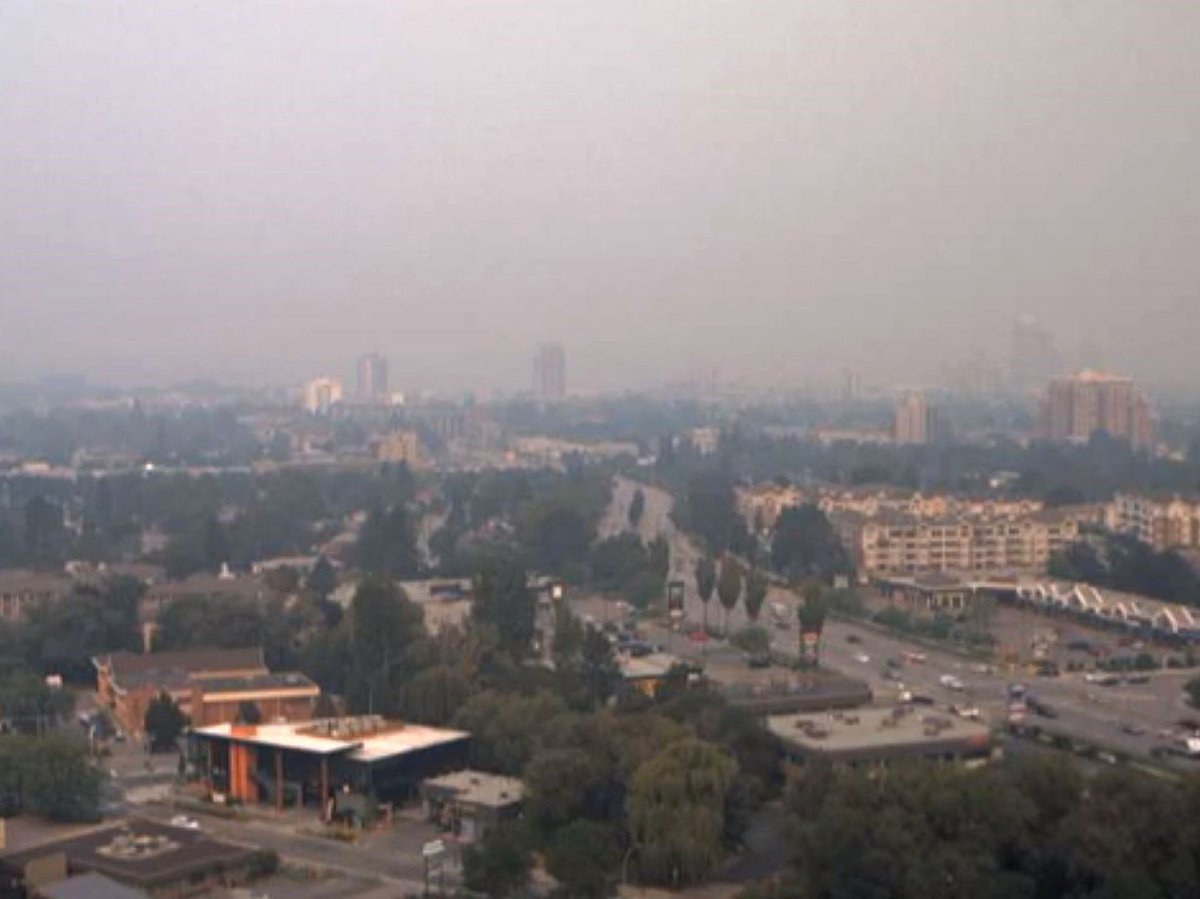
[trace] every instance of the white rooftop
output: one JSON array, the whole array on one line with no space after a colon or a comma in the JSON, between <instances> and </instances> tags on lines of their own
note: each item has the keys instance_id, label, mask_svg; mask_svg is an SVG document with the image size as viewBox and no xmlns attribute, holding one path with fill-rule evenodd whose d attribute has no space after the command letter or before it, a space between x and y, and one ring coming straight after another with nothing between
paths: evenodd
<instances>
[{"instance_id":1,"label":"white rooftop","mask_svg":"<svg viewBox=\"0 0 1200 899\"><path fill-rule=\"evenodd\" d=\"M386 720L378 716L359 717L274 724L247 725L221 724L193 730L200 736L221 738L249 744L326 755L345 754L350 760L370 762L453 742L469 737L466 732Z\"/></svg>"}]
</instances>

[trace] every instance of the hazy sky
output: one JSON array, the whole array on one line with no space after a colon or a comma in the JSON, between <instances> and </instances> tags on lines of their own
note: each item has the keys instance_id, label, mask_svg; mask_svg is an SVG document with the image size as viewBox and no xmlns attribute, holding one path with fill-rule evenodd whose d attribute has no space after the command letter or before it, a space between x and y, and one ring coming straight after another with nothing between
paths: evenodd
<instances>
[{"instance_id":1,"label":"hazy sky","mask_svg":"<svg viewBox=\"0 0 1200 899\"><path fill-rule=\"evenodd\" d=\"M384 350L398 387L525 387L535 343L553 338L567 345L571 386L606 388L662 382L716 363L723 377L770 385L833 378L848 365L872 380L929 380L943 363L982 354L1004 361L1013 318L1030 311L1055 331L1066 356L1089 344L1111 364L1151 381L1200 381L1200 6L1196 0L723 0L269 2L70 2L7 0L0 4L0 378L67 369L126 383L205 376L251 382L295 380L324 372L349 377L357 353Z\"/></svg>"}]
</instances>

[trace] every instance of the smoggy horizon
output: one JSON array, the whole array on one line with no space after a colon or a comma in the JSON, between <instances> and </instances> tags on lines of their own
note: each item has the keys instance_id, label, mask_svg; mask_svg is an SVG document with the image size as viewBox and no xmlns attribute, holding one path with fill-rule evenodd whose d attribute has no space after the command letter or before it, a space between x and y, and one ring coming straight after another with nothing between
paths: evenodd
<instances>
[{"instance_id":1,"label":"smoggy horizon","mask_svg":"<svg viewBox=\"0 0 1200 899\"><path fill-rule=\"evenodd\" d=\"M1054 339L1062 370L1093 367L1128 373L1148 385L1178 387L1196 382L1200 223L1199 6L1111 0L964 4L941 0L833 0L819 4L631 3L354 2L335 5L74 5L15 0L0 12L0 380L74 371L119 386L206 379L235 384L295 383L325 373L351 381L356 356L384 352L396 390L526 389L538 343L564 344L571 388L613 390L689 380L715 368L721 381L779 388L835 382L847 368L869 383L936 383L950 371L1008 371L1014 321L1031 314Z\"/></svg>"}]
</instances>

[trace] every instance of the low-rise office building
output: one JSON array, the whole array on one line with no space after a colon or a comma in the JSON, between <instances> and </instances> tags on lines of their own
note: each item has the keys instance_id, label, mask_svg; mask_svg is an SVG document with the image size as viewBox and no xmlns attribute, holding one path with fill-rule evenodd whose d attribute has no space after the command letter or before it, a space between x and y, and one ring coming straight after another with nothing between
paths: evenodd
<instances>
[{"instance_id":1,"label":"low-rise office building","mask_svg":"<svg viewBox=\"0 0 1200 899\"><path fill-rule=\"evenodd\" d=\"M519 817L524 796L524 784L518 779L468 769L454 772L424 781L420 786L427 818L453 833L465 842L472 842L481 838L498 824Z\"/></svg>"},{"instance_id":2,"label":"low-rise office building","mask_svg":"<svg viewBox=\"0 0 1200 899\"><path fill-rule=\"evenodd\" d=\"M397 803L416 797L421 781L467 766L469 733L391 721L378 716L360 716L307 722L253 725L224 724L194 729L189 733L189 753L215 799L248 803L267 803L278 807L307 805L320 808L325 819L337 814L340 803L349 802L361 809L364 799L380 803Z\"/></svg>"},{"instance_id":3,"label":"low-rise office building","mask_svg":"<svg viewBox=\"0 0 1200 899\"><path fill-rule=\"evenodd\" d=\"M44 895L46 889L77 875L96 874L152 895L194 895L204 891L206 884L243 882L254 876L257 854L254 850L212 839L197 831L138 820L103 827L0 855L0 895Z\"/></svg>"},{"instance_id":4,"label":"low-rise office building","mask_svg":"<svg viewBox=\"0 0 1200 899\"><path fill-rule=\"evenodd\" d=\"M878 767L894 761L917 758L946 761L982 762L992 757L993 739L990 730L980 723L914 707L901 706L894 708L867 708L821 715L806 714L772 715L767 720L768 731L775 737L786 760L797 766L816 759L849 766Z\"/></svg>"}]
</instances>

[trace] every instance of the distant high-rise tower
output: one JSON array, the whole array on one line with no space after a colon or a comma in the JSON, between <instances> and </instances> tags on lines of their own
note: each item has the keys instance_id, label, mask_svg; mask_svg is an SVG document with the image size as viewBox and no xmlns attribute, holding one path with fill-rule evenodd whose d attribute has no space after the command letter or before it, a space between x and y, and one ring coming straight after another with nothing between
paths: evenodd
<instances>
[{"instance_id":1,"label":"distant high-rise tower","mask_svg":"<svg viewBox=\"0 0 1200 899\"><path fill-rule=\"evenodd\" d=\"M565 352L561 344L547 343L539 346L533 367L533 388L535 396L542 402L555 402L563 399L566 394L566 361Z\"/></svg>"},{"instance_id":2,"label":"distant high-rise tower","mask_svg":"<svg viewBox=\"0 0 1200 899\"><path fill-rule=\"evenodd\" d=\"M910 392L901 397L896 403L894 422L894 436L897 443L906 444L927 444L938 440L940 427L937 411L928 401L925 395L919 392Z\"/></svg>"},{"instance_id":3,"label":"distant high-rise tower","mask_svg":"<svg viewBox=\"0 0 1200 899\"><path fill-rule=\"evenodd\" d=\"M1132 379L1093 371L1084 371L1072 377L1051 380L1041 403L1039 421L1041 437L1054 441L1087 441L1093 434L1103 431L1114 437L1125 439L1136 448L1150 448L1154 442L1153 422L1149 403L1145 396L1135 389Z\"/></svg>"},{"instance_id":4,"label":"distant high-rise tower","mask_svg":"<svg viewBox=\"0 0 1200 899\"><path fill-rule=\"evenodd\" d=\"M851 369L847 369L842 372L841 395L841 402L848 405L860 401L862 393L860 376L857 371Z\"/></svg>"},{"instance_id":5,"label":"distant high-rise tower","mask_svg":"<svg viewBox=\"0 0 1200 899\"><path fill-rule=\"evenodd\" d=\"M1039 386L1062 371L1062 360L1052 335L1031 315L1021 315L1014 325L1009 366L1009 379L1011 386L1019 390L1029 390Z\"/></svg>"},{"instance_id":6,"label":"distant high-rise tower","mask_svg":"<svg viewBox=\"0 0 1200 899\"><path fill-rule=\"evenodd\" d=\"M323 377L308 382L305 387L305 406L310 413L319 414L328 412L330 408L342 400L342 385L340 381L331 378Z\"/></svg>"},{"instance_id":7,"label":"distant high-rise tower","mask_svg":"<svg viewBox=\"0 0 1200 899\"><path fill-rule=\"evenodd\" d=\"M379 402L385 400L388 395L388 361L383 355L376 353L370 353L359 358L357 368L356 398L362 402Z\"/></svg>"}]
</instances>

